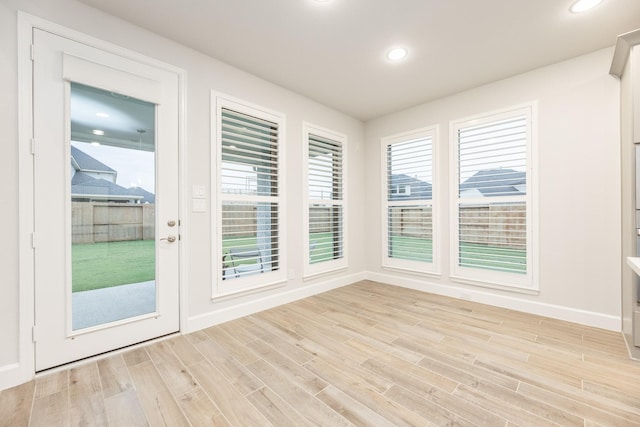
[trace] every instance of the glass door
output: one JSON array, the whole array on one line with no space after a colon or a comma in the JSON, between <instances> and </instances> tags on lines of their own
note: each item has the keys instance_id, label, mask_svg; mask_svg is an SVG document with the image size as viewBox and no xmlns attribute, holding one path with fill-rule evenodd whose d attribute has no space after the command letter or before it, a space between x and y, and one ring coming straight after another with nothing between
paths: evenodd
<instances>
[{"instance_id":1,"label":"glass door","mask_svg":"<svg viewBox=\"0 0 640 427\"><path fill-rule=\"evenodd\" d=\"M155 253L155 104L77 83L70 83L71 140L69 149L70 153L71 252L72 330L76 331L149 314L156 312Z\"/></svg>"},{"instance_id":2,"label":"glass door","mask_svg":"<svg viewBox=\"0 0 640 427\"><path fill-rule=\"evenodd\" d=\"M33 99L34 109L34 167L35 327L36 371L42 370L171 333L179 330L179 202L178 125L179 77L176 73L35 29L34 38L35 47Z\"/></svg>"}]
</instances>

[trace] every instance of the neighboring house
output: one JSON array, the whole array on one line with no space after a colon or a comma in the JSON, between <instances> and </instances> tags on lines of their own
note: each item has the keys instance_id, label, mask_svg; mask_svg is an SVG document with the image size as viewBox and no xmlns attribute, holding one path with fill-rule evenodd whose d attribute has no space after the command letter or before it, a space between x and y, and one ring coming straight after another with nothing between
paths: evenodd
<instances>
[{"instance_id":1,"label":"neighboring house","mask_svg":"<svg viewBox=\"0 0 640 427\"><path fill-rule=\"evenodd\" d=\"M460 186L460 197L465 198L497 196L513 196L526 195L526 172L518 171L511 169L488 169L479 171L465 181Z\"/></svg>"},{"instance_id":2,"label":"neighboring house","mask_svg":"<svg viewBox=\"0 0 640 427\"><path fill-rule=\"evenodd\" d=\"M391 176L389 184L389 196L390 200L427 200L432 199L432 184L418 179L405 174L395 174Z\"/></svg>"},{"instance_id":3,"label":"neighboring house","mask_svg":"<svg viewBox=\"0 0 640 427\"><path fill-rule=\"evenodd\" d=\"M76 172L80 172L92 178L99 179L103 179L112 183L115 183L117 178L117 171L116 171L93 157L85 153L72 145L71 150L72 179Z\"/></svg>"},{"instance_id":4,"label":"neighboring house","mask_svg":"<svg viewBox=\"0 0 640 427\"><path fill-rule=\"evenodd\" d=\"M135 195L144 197L138 202L145 204L143 203L155 204L155 195L140 187L131 187L127 190Z\"/></svg>"},{"instance_id":5,"label":"neighboring house","mask_svg":"<svg viewBox=\"0 0 640 427\"><path fill-rule=\"evenodd\" d=\"M71 158L72 172L71 189L72 201L80 201L87 202L91 201L129 203L154 203L155 199L154 195L140 188L135 188L131 190L116 184L117 172L113 169L75 147L71 145Z\"/></svg>"}]
</instances>

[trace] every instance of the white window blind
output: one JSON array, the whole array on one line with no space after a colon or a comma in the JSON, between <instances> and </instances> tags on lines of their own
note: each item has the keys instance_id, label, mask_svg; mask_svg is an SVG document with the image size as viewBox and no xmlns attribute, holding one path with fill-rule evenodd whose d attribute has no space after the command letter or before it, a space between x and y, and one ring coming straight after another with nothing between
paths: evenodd
<instances>
[{"instance_id":1,"label":"white window blind","mask_svg":"<svg viewBox=\"0 0 640 427\"><path fill-rule=\"evenodd\" d=\"M306 158L307 214L307 234L308 252L306 273L310 274L345 265L345 251L344 232L345 228L344 185L344 137L305 125L306 147Z\"/></svg>"},{"instance_id":2,"label":"white window blind","mask_svg":"<svg viewBox=\"0 0 640 427\"><path fill-rule=\"evenodd\" d=\"M457 249L454 258L454 275L514 286L531 286L531 239L530 196L529 192L531 129L531 107L519 110L456 124L454 128L456 140L456 185L455 222L457 226L453 247ZM485 274L477 272L481 270L494 273Z\"/></svg>"},{"instance_id":3,"label":"white window blind","mask_svg":"<svg viewBox=\"0 0 640 427\"><path fill-rule=\"evenodd\" d=\"M434 129L429 129L383 139L384 174L385 178L384 213L386 220L385 241L382 265L420 271L434 271L434 208L433 163Z\"/></svg>"},{"instance_id":4,"label":"white window blind","mask_svg":"<svg viewBox=\"0 0 640 427\"><path fill-rule=\"evenodd\" d=\"M222 258L221 278L225 281L240 281L251 276L280 270L280 234L279 229L281 208L279 189L280 170L279 161L280 139L280 125L277 120L273 121L240 111L222 107L219 113L220 141L219 145L220 153L219 178L220 193L220 231ZM251 278L251 287L261 279Z\"/></svg>"}]
</instances>

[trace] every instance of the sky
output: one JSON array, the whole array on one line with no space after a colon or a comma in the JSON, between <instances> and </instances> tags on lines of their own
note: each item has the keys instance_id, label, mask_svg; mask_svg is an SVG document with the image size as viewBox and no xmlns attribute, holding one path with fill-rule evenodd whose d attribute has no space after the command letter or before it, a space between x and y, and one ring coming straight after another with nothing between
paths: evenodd
<instances>
[{"instance_id":1,"label":"sky","mask_svg":"<svg viewBox=\"0 0 640 427\"><path fill-rule=\"evenodd\" d=\"M151 152L132 149L115 147L106 145L94 145L90 143L78 142L72 142L72 145L103 163L113 169L117 171L117 179L116 184L126 188L134 187L140 187L154 194L155 194L155 153Z\"/></svg>"}]
</instances>

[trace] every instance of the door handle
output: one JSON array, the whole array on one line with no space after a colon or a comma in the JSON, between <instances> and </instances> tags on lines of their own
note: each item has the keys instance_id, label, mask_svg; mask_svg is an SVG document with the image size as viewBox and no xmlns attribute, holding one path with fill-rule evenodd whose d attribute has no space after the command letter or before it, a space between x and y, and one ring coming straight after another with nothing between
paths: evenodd
<instances>
[{"instance_id":1,"label":"door handle","mask_svg":"<svg viewBox=\"0 0 640 427\"><path fill-rule=\"evenodd\" d=\"M163 240L169 241L167 242L172 243L176 241L176 236L170 235L168 237L159 239L162 241Z\"/></svg>"}]
</instances>

